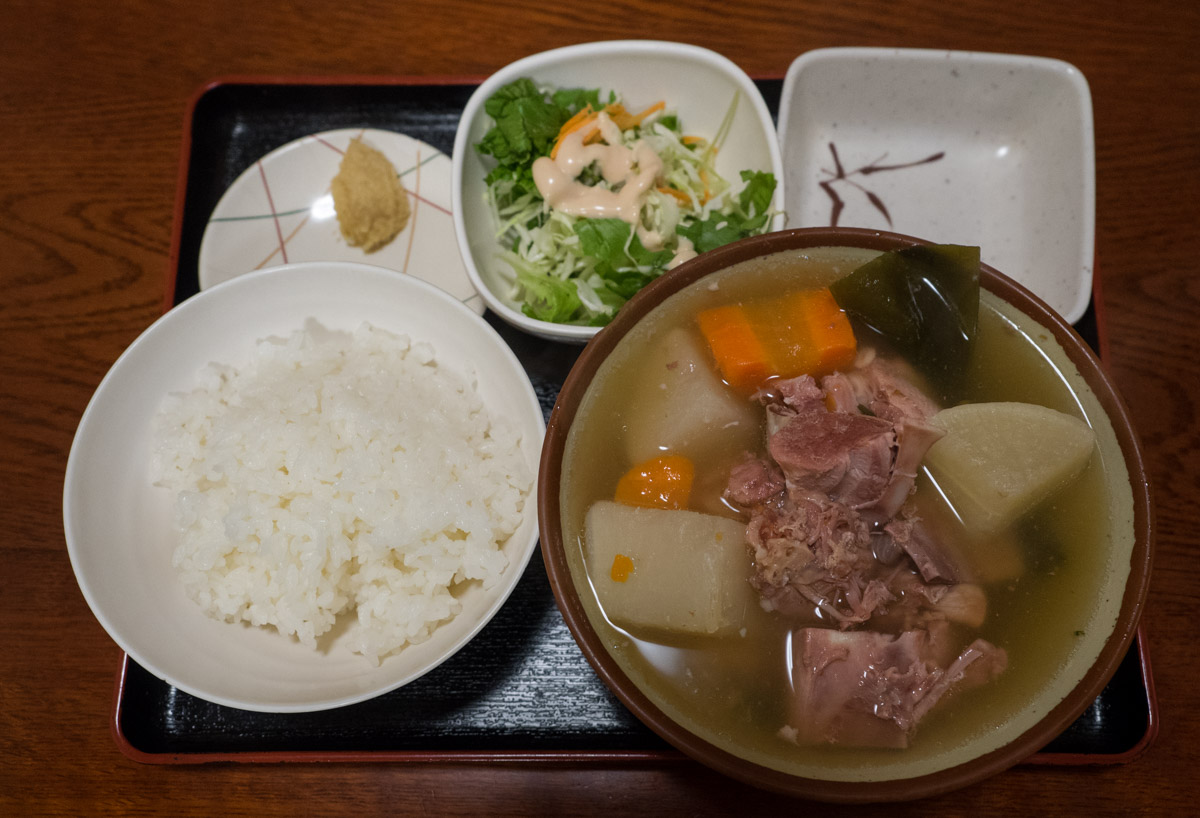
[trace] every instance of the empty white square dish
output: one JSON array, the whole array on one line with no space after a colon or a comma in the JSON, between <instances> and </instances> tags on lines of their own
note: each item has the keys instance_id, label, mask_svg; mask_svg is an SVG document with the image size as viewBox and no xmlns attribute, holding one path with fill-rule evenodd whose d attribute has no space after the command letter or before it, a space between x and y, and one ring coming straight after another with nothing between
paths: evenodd
<instances>
[{"instance_id":1,"label":"empty white square dish","mask_svg":"<svg viewBox=\"0 0 1200 818\"><path fill-rule=\"evenodd\" d=\"M1082 318L1090 299L1093 268L1095 207L1094 139L1091 100L1085 77L1072 65L1055 59L999 54L905 49L833 48L806 52L792 63L784 81L779 118L789 228L834 225L888 230L940 242L981 246L983 260L1031 290L1070 322Z\"/></svg>"}]
</instances>

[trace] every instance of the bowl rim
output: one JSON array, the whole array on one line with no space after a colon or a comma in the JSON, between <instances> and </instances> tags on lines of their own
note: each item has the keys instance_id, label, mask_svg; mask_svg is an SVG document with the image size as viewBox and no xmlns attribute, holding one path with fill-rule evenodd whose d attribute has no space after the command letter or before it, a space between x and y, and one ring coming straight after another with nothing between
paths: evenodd
<instances>
[{"instance_id":1,"label":"bowl rim","mask_svg":"<svg viewBox=\"0 0 1200 818\"><path fill-rule=\"evenodd\" d=\"M78 526L75 495L84 490L80 469L88 439L98 433L95 419L126 377L128 364L175 325L186 321L208 302L232 297L229 292L257 287L261 281L282 282L299 274L320 274L322 269L339 290L350 275L377 279L404 290L419 290L478 330L523 378L513 387L529 419L511 419L514 428L521 428L536 416L538 432L544 437L544 415L534 388L517 356L493 326L454 296L424 280L371 264L346 261L307 261L278 265L231 278L201 291L158 316L120 354L99 382L81 415L69 449L62 488L62 514L66 551L78 587L98 623L123 652L152 674L188 694L219 705L255 712L276 713L302 713L334 709L373 699L416 681L456 655L483 630L510 598L537 548L538 526L532 526L523 540L510 538L516 549L497 584L503 586L494 601L483 607L477 620L442 653L421 667L367 691L284 704L264 703L205 689L161 668L125 629L118 627L87 572L83 553L89 536ZM528 448L530 470L536 471L535 444ZM526 504L536 499L536 485L526 499ZM390 329L398 335L405 330Z\"/></svg>"},{"instance_id":2,"label":"bowl rim","mask_svg":"<svg viewBox=\"0 0 1200 818\"><path fill-rule=\"evenodd\" d=\"M1106 411L1127 464L1132 493L1134 546L1117 622L1094 663L1069 693L1033 726L1007 744L972 760L918 777L875 781L837 781L796 776L753 764L707 742L669 719L618 667L590 623L572 581L562 537L558 487L565 440L587 387L603 362L628 331L667 296L708 275L736 263L781 251L840 245L885 251L933 243L901 234L857 228L800 228L744 239L695 258L647 286L626 304L609 325L585 348L564 383L549 419L539 468L538 509L542 556L558 607L584 655L609 689L648 727L685 754L729 776L762 789L835 803L862 803L923 798L967 786L1011 767L1050 742L1083 713L1112 677L1132 642L1147 596L1153 556L1153 506L1140 444L1126 405L1091 348L1066 321L1031 292L986 264L981 264L981 286L1012 304L1052 332Z\"/></svg>"},{"instance_id":3,"label":"bowl rim","mask_svg":"<svg viewBox=\"0 0 1200 818\"><path fill-rule=\"evenodd\" d=\"M732 60L713 50L689 43L649 39L618 39L582 43L555 48L526 56L499 69L478 86L469 98L459 121L452 150L452 206L457 244L469 279L488 307L504 320L523 331L545 338L584 344L603 328L552 323L529 317L505 303L484 281L472 253L460 200L464 187L464 165L467 151L471 150L469 131L488 100L498 87L520 76L582 58L608 57L621 54L665 55L683 60L705 63L719 69L736 83L752 105L759 122L764 128L772 172L776 177L776 190L773 198L781 207L771 223L775 229L782 227L786 215L782 208L784 200L784 172L781 149L775 125L761 93L748 74Z\"/></svg>"}]
</instances>

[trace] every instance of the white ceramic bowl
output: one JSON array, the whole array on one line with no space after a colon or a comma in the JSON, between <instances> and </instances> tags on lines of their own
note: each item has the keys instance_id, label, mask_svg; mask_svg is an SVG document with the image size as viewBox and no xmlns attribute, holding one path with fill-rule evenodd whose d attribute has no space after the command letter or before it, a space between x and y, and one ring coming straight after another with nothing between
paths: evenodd
<instances>
[{"instance_id":1,"label":"white ceramic bowl","mask_svg":"<svg viewBox=\"0 0 1200 818\"><path fill-rule=\"evenodd\" d=\"M982 259L1032 291L1073 324L1083 316L1091 295L1094 249L1095 193L1093 115L1087 81L1076 67L1056 59L1000 54L906 49L834 48L809 51L791 63L780 98L779 131L787 174L785 203L790 227L861 227L921 236L930 241L981 246Z\"/></svg>"},{"instance_id":2,"label":"white ceramic bowl","mask_svg":"<svg viewBox=\"0 0 1200 818\"><path fill-rule=\"evenodd\" d=\"M454 217L457 239L467 273L489 308L515 327L550 340L584 343L598 332L597 328L560 325L532 319L523 314L510 293L511 270L498 258L497 226L485 199L484 178L495 162L479 154L475 147L492 123L483 106L497 89L519 78L530 78L540 86L600 88L603 94L614 90L632 111L661 100L676 111L687 133L710 136L716 133L735 94L740 94L736 118L717 160L717 170L737 188L741 185L739 171L748 169L773 172L777 181L774 206L782 209L784 176L777 139L770 113L754 82L734 63L711 50L679 43L635 40L588 43L543 52L512 63L488 78L470 98L458 126L453 152ZM782 228L784 216L780 212L770 229Z\"/></svg>"},{"instance_id":3,"label":"white ceramic bowl","mask_svg":"<svg viewBox=\"0 0 1200 818\"><path fill-rule=\"evenodd\" d=\"M431 639L384 659L377 667L336 640L324 654L270 630L225 623L207 617L186 594L171 564L175 536L171 524L172 492L151 485L151 423L167 394L193 389L199 372L212 361L232 364L249 359L257 339L291 334L312 317L329 329L352 330L363 322L433 344L440 364L474 380L492 418L503 416L520 431L522 451L535 479L544 426L542 410L522 365L492 327L460 302L430 284L380 268L344 262L312 262L252 273L221 283L180 304L153 324L123 353L100 384L80 422L67 465L64 493L64 527L71 562L86 600L107 632L137 663L182 691L224 705L255 711L294 712L325 709L358 702L397 688L431 670L465 645L500 608L519 579L538 540L533 495L528 498L523 523L503 547L510 561L500 582L487 591L476 585L462 593L463 611L436 629Z\"/></svg>"}]
</instances>

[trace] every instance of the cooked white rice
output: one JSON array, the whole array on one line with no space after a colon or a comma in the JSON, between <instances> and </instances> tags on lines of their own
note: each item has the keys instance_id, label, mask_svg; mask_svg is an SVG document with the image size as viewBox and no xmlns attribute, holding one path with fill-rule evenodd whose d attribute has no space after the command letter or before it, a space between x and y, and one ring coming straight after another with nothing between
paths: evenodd
<instances>
[{"instance_id":1,"label":"cooked white rice","mask_svg":"<svg viewBox=\"0 0 1200 818\"><path fill-rule=\"evenodd\" d=\"M214 618L274 627L314 648L340 615L355 612L358 624L347 637L349 647L375 661L405 646L426 640L436 626L460 612L455 587L470 580L493 586L508 563L500 547L521 523L532 481L514 429L488 415L474 387L437 364L433 348L364 324L354 333L329 332L313 322L287 339L259 341L253 360L240 369L213 364L204 370L197 390L169 398L159 415L156 430L155 479L176 493L175 524L181 536L172 558L189 596Z\"/></svg>"}]
</instances>

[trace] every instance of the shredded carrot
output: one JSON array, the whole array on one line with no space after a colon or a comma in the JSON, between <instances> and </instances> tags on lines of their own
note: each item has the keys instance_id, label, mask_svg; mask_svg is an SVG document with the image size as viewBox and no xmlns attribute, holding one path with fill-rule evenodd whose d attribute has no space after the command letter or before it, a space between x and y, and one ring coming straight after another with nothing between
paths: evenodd
<instances>
[{"instance_id":1,"label":"shredded carrot","mask_svg":"<svg viewBox=\"0 0 1200 818\"><path fill-rule=\"evenodd\" d=\"M590 144L594 144L602 140L600 128L596 127L587 133L583 140L583 144L587 145Z\"/></svg>"},{"instance_id":2,"label":"shredded carrot","mask_svg":"<svg viewBox=\"0 0 1200 818\"><path fill-rule=\"evenodd\" d=\"M632 559L625 555L619 553L615 555L610 572L611 579L615 582L625 583L629 577L633 573L634 565Z\"/></svg>"},{"instance_id":3,"label":"shredded carrot","mask_svg":"<svg viewBox=\"0 0 1200 818\"><path fill-rule=\"evenodd\" d=\"M566 121L560 129L559 138L572 131L582 123L593 117L595 112L590 103L589 103Z\"/></svg>"},{"instance_id":4,"label":"shredded carrot","mask_svg":"<svg viewBox=\"0 0 1200 818\"><path fill-rule=\"evenodd\" d=\"M669 195L675 198L682 204L686 206L691 205L692 201L690 197L684 192L675 188L663 186L658 186L657 190L661 193Z\"/></svg>"},{"instance_id":5,"label":"shredded carrot","mask_svg":"<svg viewBox=\"0 0 1200 818\"><path fill-rule=\"evenodd\" d=\"M682 144L687 145L698 145L703 144L707 141L703 137L686 135L681 137Z\"/></svg>"},{"instance_id":6,"label":"shredded carrot","mask_svg":"<svg viewBox=\"0 0 1200 818\"><path fill-rule=\"evenodd\" d=\"M712 351L723 379L734 388L750 393L773 372L765 350L745 309L739 305L726 305L701 312L697 317L700 329Z\"/></svg>"},{"instance_id":7,"label":"shredded carrot","mask_svg":"<svg viewBox=\"0 0 1200 818\"><path fill-rule=\"evenodd\" d=\"M621 103L612 103L604 107L601 112L607 114L612 121L622 131L635 127L651 114L666 107L665 102L661 101L636 114L629 113ZM599 114L589 104L567 120L560 129L550 153L550 158L554 160L565 137L595 121ZM593 144L602 140L599 128L593 128L583 137L583 144Z\"/></svg>"},{"instance_id":8,"label":"shredded carrot","mask_svg":"<svg viewBox=\"0 0 1200 818\"><path fill-rule=\"evenodd\" d=\"M751 393L770 377L790 378L803 374L819 377L850 365L857 354L856 341L848 319L827 288L790 293L781 297L759 299L736 305L719 307L701 312L697 317L698 325L710 348L722 377L730 386L745 393Z\"/></svg>"},{"instance_id":9,"label":"shredded carrot","mask_svg":"<svg viewBox=\"0 0 1200 818\"><path fill-rule=\"evenodd\" d=\"M606 109L614 123L622 130L626 130L636 127L650 115L655 112L665 108L665 101L660 101L636 114L628 113L620 103L608 106Z\"/></svg>"},{"instance_id":10,"label":"shredded carrot","mask_svg":"<svg viewBox=\"0 0 1200 818\"><path fill-rule=\"evenodd\" d=\"M566 121L561 127L550 153L551 159L555 158L560 146L567 135L585 126L596 119L597 114L589 104Z\"/></svg>"},{"instance_id":11,"label":"shredded carrot","mask_svg":"<svg viewBox=\"0 0 1200 818\"><path fill-rule=\"evenodd\" d=\"M707 172L704 168L701 168L699 172L699 176L704 186L704 192L700 200L702 205L706 203L711 199L711 190L709 182L709 176Z\"/></svg>"},{"instance_id":12,"label":"shredded carrot","mask_svg":"<svg viewBox=\"0 0 1200 818\"><path fill-rule=\"evenodd\" d=\"M617 484L614 499L618 502L628 505L669 509L685 509L688 504L694 478L694 466L689 459L680 455L664 455L645 461L634 466L621 477Z\"/></svg>"}]
</instances>

